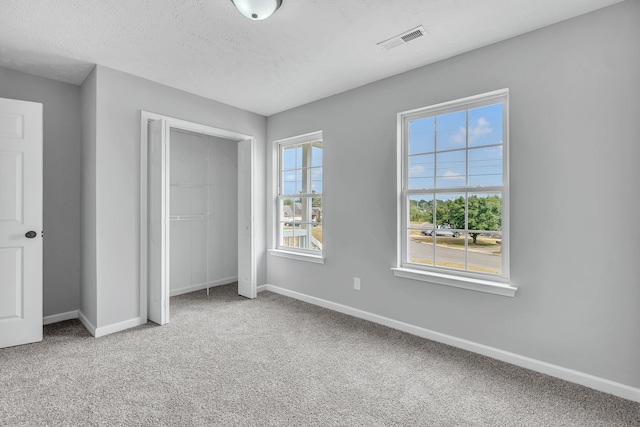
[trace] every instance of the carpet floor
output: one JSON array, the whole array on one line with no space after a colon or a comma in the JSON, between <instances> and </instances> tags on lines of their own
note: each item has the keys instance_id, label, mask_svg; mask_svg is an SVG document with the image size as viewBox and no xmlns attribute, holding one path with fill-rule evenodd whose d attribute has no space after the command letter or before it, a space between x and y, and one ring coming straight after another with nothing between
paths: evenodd
<instances>
[{"instance_id":1,"label":"carpet floor","mask_svg":"<svg viewBox=\"0 0 640 427\"><path fill-rule=\"evenodd\" d=\"M171 298L171 323L160 328L152 323L94 340L77 319L46 326L44 342L0 350L0 426L113 426L117 425L174 426L591 426L640 426L640 404L438 343L269 292L262 292L255 301L237 296L237 286L229 285L212 289L208 297L205 290Z\"/></svg>"}]
</instances>

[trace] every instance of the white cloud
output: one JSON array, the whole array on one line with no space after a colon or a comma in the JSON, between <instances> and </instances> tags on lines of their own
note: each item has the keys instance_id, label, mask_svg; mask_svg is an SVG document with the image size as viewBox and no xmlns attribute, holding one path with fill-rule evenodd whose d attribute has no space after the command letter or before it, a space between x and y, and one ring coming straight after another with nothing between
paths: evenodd
<instances>
[{"instance_id":1,"label":"white cloud","mask_svg":"<svg viewBox=\"0 0 640 427\"><path fill-rule=\"evenodd\" d=\"M470 123L469 130L469 141L472 142L477 138L490 133L494 130L490 126L490 122L483 117L480 117L475 124L476 125ZM466 130L464 127L460 127L458 133L451 137L451 142L462 145L465 143L466 135Z\"/></svg>"},{"instance_id":2,"label":"white cloud","mask_svg":"<svg viewBox=\"0 0 640 427\"><path fill-rule=\"evenodd\" d=\"M452 142L459 145L464 145L466 141L466 130L464 127L460 127L458 133L452 136L451 138L451 142Z\"/></svg>"},{"instance_id":3,"label":"white cloud","mask_svg":"<svg viewBox=\"0 0 640 427\"><path fill-rule=\"evenodd\" d=\"M412 177L417 177L424 176L424 174L426 170L424 166L420 165L415 165L410 167L409 172L409 176Z\"/></svg>"},{"instance_id":4,"label":"white cloud","mask_svg":"<svg viewBox=\"0 0 640 427\"><path fill-rule=\"evenodd\" d=\"M469 140L474 141L475 139L492 132L492 127L491 129L490 124L485 118L479 118L475 127L471 127L469 131Z\"/></svg>"},{"instance_id":5,"label":"white cloud","mask_svg":"<svg viewBox=\"0 0 640 427\"><path fill-rule=\"evenodd\" d=\"M443 179L449 181L458 181L463 180L466 178L464 176L458 173L451 171L446 171L443 175Z\"/></svg>"}]
</instances>

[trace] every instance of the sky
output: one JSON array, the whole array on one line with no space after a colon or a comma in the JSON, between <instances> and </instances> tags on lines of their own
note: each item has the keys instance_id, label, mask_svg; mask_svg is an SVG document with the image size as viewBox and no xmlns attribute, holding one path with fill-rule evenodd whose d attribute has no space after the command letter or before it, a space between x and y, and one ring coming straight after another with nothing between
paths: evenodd
<instances>
[{"instance_id":1,"label":"sky","mask_svg":"<svg viewBox=\"0 0 640 427\"><path fill-rule=\"evenodd\" d=\"M409 123L409 189L452 188L466 186L474 186L502 185L502 104L494 104L488 106L414 120ZM467 175L467 139L468 141L468 178Z\"/></svg>"},{"instance_id":2,"label":"sky","mask_svg":"<svg viewBox=\"0 0 640 427\"><path fill-rule=\"evenodd\" d=\"M305 165L303 163L303 150L301 145L284 146L282 158L283 166L283 194L288 194L311 193L311 192L322 193L322 148L315 145L312 146L310 171L312 175L311 191L305 188L305 184L302 180L302 171Z\"/></svg>"}]
</instances>

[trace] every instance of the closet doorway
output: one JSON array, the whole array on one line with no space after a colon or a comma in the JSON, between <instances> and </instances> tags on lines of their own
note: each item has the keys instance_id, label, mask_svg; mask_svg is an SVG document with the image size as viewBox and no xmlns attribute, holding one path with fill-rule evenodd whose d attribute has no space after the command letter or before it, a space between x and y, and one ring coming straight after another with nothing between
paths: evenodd
<instances>
[{"instance_id":1,"label":"closet doorway","mask_svg":"<svg viewBox=\"0 0 640 427\"><path fill-rule=\"evenodd\" d=\"M141 272L141 315L160 325L170 322L170 296L236 281L239 295L249 298L256 298L256 266L252 218L254 206L253 165L256 140L251 136L143 111L141 117Z\"/></svg>"}]
</instances>

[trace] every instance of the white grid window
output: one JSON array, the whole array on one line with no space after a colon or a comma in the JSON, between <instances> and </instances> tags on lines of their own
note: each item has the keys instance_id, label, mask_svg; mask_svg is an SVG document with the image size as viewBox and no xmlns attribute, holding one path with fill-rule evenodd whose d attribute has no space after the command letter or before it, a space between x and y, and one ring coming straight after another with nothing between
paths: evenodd
<instances>
[{"instance_id":1,"label":"white grid window","mask_svg":"<svg viewBox=\"0 0 640 427\"><path fill-rule=\"evenodd\" d=\"M400 170L399 180L400 206L398 267L414 270L508 283L508 90L503 90L399 114L400 138L399 142Z\"/></svg>"},{"instance_id":2,"label":"white grid window","mask_svg":"<svg viewBox=\"0 0 640 427\"><path fill-rule=\"evenodd\" d=\"M323 149L322 132L317 132L310 134L276 141L278 161L277 220L277 249L313 255L322 255L322 221Z\"/></svg>"}]
</instances>

